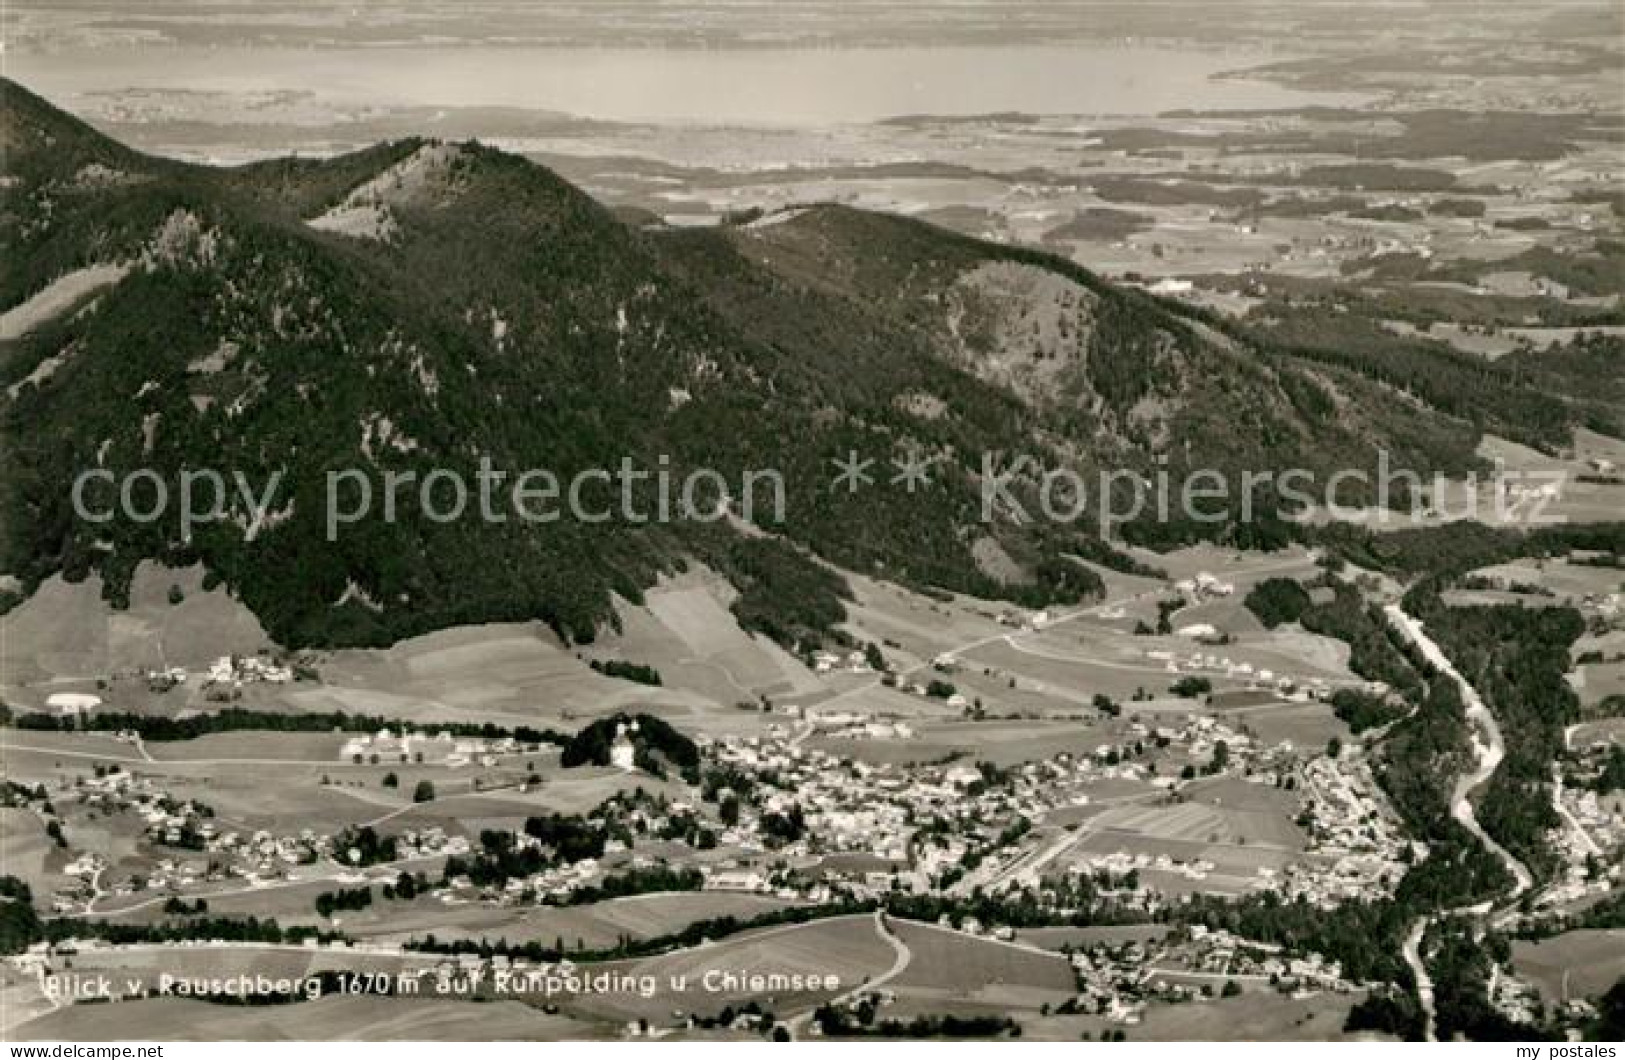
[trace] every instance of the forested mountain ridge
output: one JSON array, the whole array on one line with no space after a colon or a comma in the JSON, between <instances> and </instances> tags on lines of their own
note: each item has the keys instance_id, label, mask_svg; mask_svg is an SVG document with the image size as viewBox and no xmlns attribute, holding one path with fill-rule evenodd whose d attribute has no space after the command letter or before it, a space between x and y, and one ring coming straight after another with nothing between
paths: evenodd
<instances>
[{"instance_id":1,"label":"forested mountain ridge","mask_svg":"<svg viewBox=\"0 0 1625 1060\"><path fill-rule=\"evenodd\" d=\"M225 170L185 165L129 151L11 82L0 82L0 305L28 324L0 337L0 440L9 462L0 490L0 569L29 591L49 574L100 571L117 601L141 559L204 563L286 644L377 644L456 623L534 617L579 640L612 618L611 593L636 600L658 573L696 558L719 569L743 591L737 610L749 625L789 642L839 620L841 585L813 557L904 582L1040 603L1086 597L1099 581L1067 555L1112 559L1089 516L1075 526L980 520L982 454L1029 454L1045 466L1249 470L1367 466L1381 447L1421 472L1470 468L1476 430L1355 370L1256 348L1181 308L1104 282L1062 258L963 238L913 221L828 206L702 232L629 225L545 168L485 146L407 140L328 160L278 160ZM787 487L785 519L765 538L720 523L436 522L408 504L394 522L363 521L325 539L329 472L452 469L472 484L481 461L514 472L545 467L565 480L587 468L658 467L664 457L676 479L702 466L737 484L748 470L778 469ZM101 467L120 477L148 466L173 483L184 469L210 467L260 483L282 475L276 505L250 541L245 510L182 539L173 519L88 525L73 516L67 487L83 469ZM893 473L888 458L916 452L935 458L929 489L832 490L833 461L854 452L876 460L880 482ZM60 312L37 304L66 275L86 284Z\"/></svg>"}]
</instances>

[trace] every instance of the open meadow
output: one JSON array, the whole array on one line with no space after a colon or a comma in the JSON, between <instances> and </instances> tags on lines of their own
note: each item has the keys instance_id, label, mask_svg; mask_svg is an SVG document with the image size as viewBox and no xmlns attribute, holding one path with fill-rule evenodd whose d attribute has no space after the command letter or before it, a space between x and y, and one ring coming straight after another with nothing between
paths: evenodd
<instances>
[{"instance_id":1,"label":"open meadow","mask_svg":"<svg viewBox=\"0 0 1625 1060\"><path fill-rule=\"evenodd\" d=\"M785 1016L852 989L888 970L895 957L893 950L877 933L873 916L862 914L756 930L685 950L648 958L593 966L638 977L651 976L657 987L650 998L627 992L573 997L561 1003L567 1013L620 1021L644 1018L665 1023L675 1011L714 1014L725 1006L755 1000ZM770 974L836 977L838 988L765 994L740 983L739 977Z\"/></svg>"},{"instance_id":2,"label":"open meadow","mask_svg":"<svg viewBox=\"0 0 1625 1060\"><path fill-rule=\"evenodd\" d=\"M1576 998L1595 998L1616 984L1625 973L1625 929L1606 930L1578 930L1535 942L1517 941L1513 943L1513 963L1519 974L1535 984L1546 1003L1556 1005Z\"/></svg>"},{"instance_id":3,"label":"open meadow","mask_svg":"<svg viewBox=\"0 0 1625 1060\"><path fill-rule=\"evenodd\" d=\"M1063 957L1035 947L972 936L945 927L892 918L888 926L911 955L907 967L886 985L899 997L899 1016L907 1009L939 1015L947 1013L966 1014L977 1011L1028 1012L1066 1000L1074 991L1073 972Z\"/></svg>"}]
</instances>

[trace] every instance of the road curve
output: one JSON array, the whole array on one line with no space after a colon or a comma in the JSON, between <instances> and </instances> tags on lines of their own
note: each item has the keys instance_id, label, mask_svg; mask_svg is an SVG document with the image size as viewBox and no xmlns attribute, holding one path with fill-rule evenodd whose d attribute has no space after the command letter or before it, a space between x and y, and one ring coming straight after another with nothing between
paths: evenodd
<instances>
[{"instance_id":1,"label":"road curve","mask_svg":"<svg viewBox=\"0 0 1625 1060\"><path fill-rule=\"evenodd\" d=\"M873 915L876 933L891 946L895 954L893 964L884 972L831 999L827 1004L834 1005L844 1004L863 994L877 989L901 975L912 963L912 952L899 937L890 931L884 911L877 909ZM787 1020L785 1025L792 1039L800 1038L800 1033L811 1020L814 1009L810 1009Z\"/></svg>"}]
</instances>

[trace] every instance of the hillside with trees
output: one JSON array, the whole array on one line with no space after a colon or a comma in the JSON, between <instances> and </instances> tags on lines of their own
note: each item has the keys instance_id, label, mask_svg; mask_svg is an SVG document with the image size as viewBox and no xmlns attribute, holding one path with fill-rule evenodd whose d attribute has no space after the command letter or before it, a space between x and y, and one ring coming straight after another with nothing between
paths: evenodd
<instances>
[{"instance_id":1,"label":"hillside with trees","mask_svg":"<svg viewBox=\"0 0 1625 1060\"><path fill-rule=\"evenodd\" d=\"M0 440L9 462L0 486L0 567L27 595L47 577L101 575L109 601L122 606L142 560L206 567L285 646L378 646L454 624L541 619L568 642L586 643L614 624L614 598L637 602L657 578L698 560L720 571L741 592L733 608L744 627L796 648L830 638L845 614L846 585L829 565L932 591L956 591L1038 607L1089 599L1101 580L1072 556L1128 566L1094 525L1034 519L1044 469L1168 471L1175 488L1196 470L1375 468L1379 449L1421 474L1476 468L1474 406L1516 418L1523 378L1493 369L1476 374L1464 404L1461 366L1438 356L1407 372L1354 354L1338 362L1224 325L1204 312L1106 282L1064 257L965 237L910 219L818 205L773 224L697 231L629 224L544 167L487 146L408 139L325 160L271 160L224 170L148 157L117 144L12 82L3 82L0 131L12 180L0 193L0 305L16 307L75 269L116 269L84 311L48 316L0 346ZM665 499L652 475L625 488L589 477L627 462L679 482L707 468L678 517L605 519L439 518L451 491L418 501L434 476L456 476L472 490L490 468L508 477L543 468L564 484L586 475L585 508L659 512ZM221 498L221 518L184 533L174 518L88 522L75 516L66 485L90 467L121 481L148 468L174 492L184 472L207 467L277 492L258 518L241 497ZM1272 548L1292 538L1286 499L1262 495L1263 520L1240 521L1240 497L1214 505L1215 520L1141 518L1123 529L1128 540L1161 546L1205 539ZM875 461L930 459L928 489L831 490L834 463L855 453ZM983 454L1031 454L1008 493L1030 511L982 519ZM372 494L372 516L331 529L330 474ZM1528 410L1540 433L1585 416L1559 400ZM764 469L782 481L784 508L747 486ZM410 482L392 519L380 515L385 481ZM985 538L1011 559L996 577L976 559ZM1583 368L1610 354L1589 347L1570 358Z\"/></svg>"}]
</instances>

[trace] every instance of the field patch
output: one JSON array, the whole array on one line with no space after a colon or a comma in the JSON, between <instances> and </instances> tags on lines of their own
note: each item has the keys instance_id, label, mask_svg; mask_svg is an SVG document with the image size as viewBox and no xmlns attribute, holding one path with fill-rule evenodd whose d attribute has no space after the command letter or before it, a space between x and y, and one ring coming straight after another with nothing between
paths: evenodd
<instances>
[{"instance_id":1,"label":"field patch","mask_svg":"<svg viewBox=\"0 0 1625 1060\"><path fill-rule=\"evenodd\" d=\"M1518 974L1535 984L1548 1004L1557 1004L1565 1000L1600 996L1625 975L1625 929L1608 930L1578 930L1535 942L1519 941L1513 943L1513 962Z\"/></svg>"},{"instance_id":2,"label":"field patch","mask_svg":"<svg viewBox=\"0 0 1625 1060\"><path fill-rule=\"evenodd\" d=\"M254 616L222 587L204 591L202 568L171 569L145 561L133 576L128 610L116 611L104 599L101 578L94 573L81 582L69 585L59 574L45 580L31 597L0 618L0 671L5 689L27 690L16 696L18 704L38 706L49 692L67 690L64 682L93 681L119 671L175 666L203 668L220 656L233 653L250 654L275 647ZM181 591L181 603L169 603L171 586Z\"/></svg>"},{"instance_id":3,"label":"field patch","mask_svg":"<svg viewBox=\"0 0 1625 1060\"><path fill-rule=\"evenodd\" d=\"M578 728L582 720L625 709L662 713L687 713L710 708L709 700L678 689L652 688L600 675L560 644L549 630L537 623L499 623L449 629L406 640L386 650L346 650L332 653L321 662L322 687L299 689L287 696L289 702L307 711L340 710L377 714L425 723L457 721Z\"/></svg>"},{"instance_id":4,"label":"field patch","mask_svg":"<svg viewBox=\"0 0 1625 1060\"><path fill-rule=\"evenodd\" d=\"M1220 781L1208 789L1205 800L1199 788L1190 801L1175 803L1133 803L1107 807L1079 827L1086 830L1065 858L1069 865L1084 870L1091 860L1121 853L1140 859L1140 874L1159 889L1178 894L1199 892L1244 893L1257 881L1260 867L1279 871L1299 856L1306 845L1287 807L1267 804L1265 794L1246 791L1255 786L1239 781ZM1156 864L1164 857L1169 862L1165 868ZM1208 862L1206 867L1194 868L1195 862Z\"/></svg>"},{"instance_id":5,"label":"field patch","mask_svg":"<svg viewBox=\"0 0 1625 1060\"><path fill-rule=\"evenodd\" d=\"M651 998L625 993L578 997L568 1008L597 1018L666 1020L676 1010L710 1013L754 998L784 1016L810 1007L883 972L892 965L896 953L877 933L872 915L864 914L765 929L650 958L593 967L652 976L659 987ZM714 989L704 989L706 973L738 975L801 974L838 977L839 989L785 993L769 998L745 988L728 988L727 983L713 982ZM686 977L690 987L678 994L669 987L674 977Z\"/></svg>"},{"instance_id":6,"label":"field patch","mask_svg":"<svg viewBox=\"0 0 1625 1060\"><path fill-rule=\"evenodd\" d=\"M1065 751L1074 755L1088 754L1111 741L1103 726L1089 722L1029 719L980 721L947 720L914 722L916 738L905 740L889 740L813 738L807 745L844 757L867 762L935 762L957 753L968 761L989 761L1002 766L1049 759Z\"/></svg>"},{"instance_id":7,"label":"field patch","mask_svg":"<svg viewBox=\"0 0 1625 1060\"><path fill-rule=\"evenodd\" d=\"M700 567L679 576L665 578L646 593L643 607L616 600L622 630L604 637L584 652L592 659L631 661L652 666L661 674L664 687L690 691L723 706L755 702L762 694L777 698L816 695L824 687L804 665L769 639L744 632L728 608L736 592L719 576Z\"/></svg>"},{"instance_id":8,"label":"field patch","mask_svg":"<svg viewBox=\"0 0 1625 1060\"><path fill-rule=\"evenodd\" d=\"M928 1009L933 1002L946 1006L938 1011L954 1011L954 1003L991 1004L1032 1010L1047 1002L1053 1004L1074 995L1073 973L1065 959L1037 948L985 939L929 924L893 919L888 922L892 931L911 952L910 962L902 974L888 983L888 987Z\"/></svg>"},{"instance_id":9,"label":"field patch","mask_svg":"<svg viewBox=\"0 0 1625 1060\"><path fill-rule=\"evenodd\" d=\"M1337 718L1332 708L1324 702L1297 703L1293 702L1279 702L1260 706L1217 711L1218 715L1228 724L1268 745L1284 742L1301 749L1322 749L1333 736L1347 741L1351 733L1346 724Z\"/></svg>"},{"instance_id":10,"label":"field patch","mask_svg":"<svg viewBox=\"0 0 1625 1060\"><path fill-rule=\"evenodd\" d=\"M1290 821L1275 813L1232 809L1192 801L1171 806L1157 805L1137 805L1113 807L1100 816L1095 829L1105 835L1141 836L1148 839L1203 844L1246 844L1269 848L1293 849L1302 843Z\"/></svg>"},{"instance_id":11,"label":"field patch","mask_svg":"<svg viewBox=\"0 0 1625 1060\"><path fill-rule=\"evenodd\" d=\"M1148 1007L1140 1024L1126 1029L1101 1017L1055 1017L1024 1022L1025 1039L1076 1041L1083 1032L1097 1039L1104 1030L1124 1030L1129 1041L1180 1042L1219 1041L1348 1041L1342 1029L1358 995L1319 994L1300 1000L1268 990L1250 990L1239 997L1183 1004L1154 1004Z\"/></svg>"}]
</instances>

